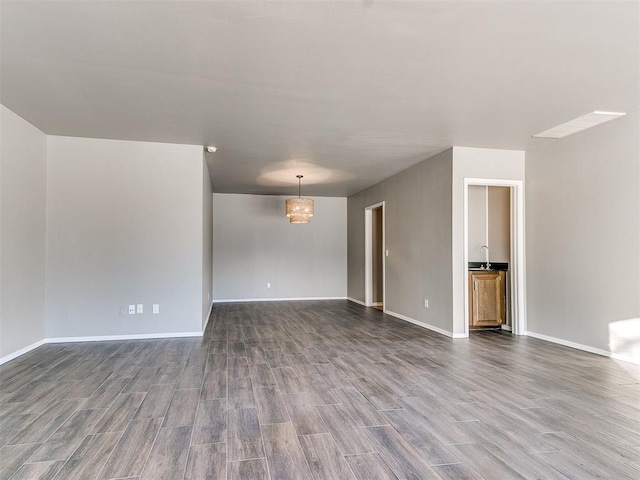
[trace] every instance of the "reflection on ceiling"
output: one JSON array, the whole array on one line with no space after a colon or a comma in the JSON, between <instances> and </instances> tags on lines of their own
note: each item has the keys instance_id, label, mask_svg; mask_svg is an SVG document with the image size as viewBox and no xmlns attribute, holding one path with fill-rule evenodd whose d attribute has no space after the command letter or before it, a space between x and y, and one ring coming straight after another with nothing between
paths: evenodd
<instances>
[{"instance_id":1,"label":"reflection on ceiling","mask_svg":"<svg viewBox=\"0 0 640 480\"><path fill-rule=\"evenodd\" d=\"M312 185L336 183L344 182L351 179L353 175L342 170L323 167L304 160L289 160L282 162L272 164L262 169L261 175L255 180L259 185L272 186L284 186L297 185L298 181L296 175L303 175L304 179L305 187Z\"/></svg>"}]
</instances>

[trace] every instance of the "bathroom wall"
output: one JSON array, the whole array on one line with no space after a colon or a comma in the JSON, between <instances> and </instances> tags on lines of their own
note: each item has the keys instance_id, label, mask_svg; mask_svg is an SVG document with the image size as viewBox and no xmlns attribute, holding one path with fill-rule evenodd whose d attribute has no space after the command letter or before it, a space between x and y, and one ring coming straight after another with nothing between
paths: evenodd
<instances>
[{"instance_id":1,"label":"bathroom wall","mask_svg":"<svg viewBox=\"0 0 640 480\"><path fill-rule=\"evenodd\" d=\"M468 217L469 226L468 253L470 262L485 262L487 257L486 250L480 247L487 244L490 250L490 262L510 262L510 191L509 187L495 187L472 185L469 188L468 199L469 204Z\"/></svg>"}]
</instances>

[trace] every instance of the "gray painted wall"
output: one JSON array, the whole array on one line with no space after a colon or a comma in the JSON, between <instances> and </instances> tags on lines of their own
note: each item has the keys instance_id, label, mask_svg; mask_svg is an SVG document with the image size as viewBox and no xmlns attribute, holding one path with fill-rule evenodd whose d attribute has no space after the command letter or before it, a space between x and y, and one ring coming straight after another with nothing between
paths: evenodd
<instances>
[{"instance_id":1,"label":"gray painted wall","mask_svg":"<svg viewBox=\"0 0 640 480\"><path fill-rule=\"evenodd\" d=\"M293 225L284 214L285 196L213 194L214 300L325 297L346 297L347 236L346 198L315 197L315 214L310 224ZM271 282L271 289L265 286Z\"/></svg>"},{"instance_id":2,"label":"gray painted wall","mask_svg":"<svg viewBox=\"0 0 640 480\"><path fill-rule=\"evenodd\" d=\"M202 206L202 227L203 237L202 246L203 250L202 257L202 327L205 327L208 320L208 316L213 299L213 236L212 238L213 230L213 196L211 180L206 160L203 159L203 174L202 181L203 185Z\"/></svg>"},{"instance_id":3,"label":"gray painted wall","mask_svg":"<svg viewBox=\"0 0 640 480\"><path fill-rule=\"evenodd\" d=\"M386 259L386 300L385 309L447 331L451 331L452 282L451 275L452 218L451 211L452 185L452 148L422 162L376 185L348 198L348 214L349 218L348 235L348 296L364 302L365 261L364 208L385 200L386 246L390 254ZM429 299L430 308L424 308L424 298Z\"/></svg>"},{"instance_id":4,"label":"gray painted wall","mask_svg":"<svg viewBox=\"0 0 640 480\"><path fill-rule=\"evenodd\" d=\"M47 140L45 134L3 106L1 106L0 125L0 359L44 339L45 331L45 309L46 169Z\"/></svg>"},{"instance_id":5,"label":"gray painted wall","mask_svg":"<svg viewBox=\"0 0 640 480\"><path fill-rule=\"evenodd\" d=\"M528 330L595 348L640 359L640 118L637 112L526 153L527 309Z\"/></svg>"},{"instance_id":6,"label":"gray painted wall","mask_svg":"<svg viewBox=\"0 0 640 480\"><path fill-rule=\"evenodd\" d=\"M202 147L196 146L49 136L48 141L47 260L46 337L70 337L191 332L201 331L203 311L202 291L203 219L203 160ZM118 314L121 305L144 303L144 314ZM153 315L151 307L155 303L160 304L160 313Z\"/></svg>"}]
</instances>

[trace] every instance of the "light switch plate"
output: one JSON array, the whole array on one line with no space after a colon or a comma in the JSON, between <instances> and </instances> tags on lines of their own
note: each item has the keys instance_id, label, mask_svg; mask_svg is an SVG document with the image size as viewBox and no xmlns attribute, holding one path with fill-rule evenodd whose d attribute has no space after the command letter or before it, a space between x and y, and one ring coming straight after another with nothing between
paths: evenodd
<instances>
[{"instance_id":1,"label":"light switch plate","mask_svg":"<svg viewBox=\"0 0 640 480\"><path fill-rule=\"evenodd\" d=\"M159 312L159 304L153 304L153 314L158 314Z\"/></svg>"}]
</instances>

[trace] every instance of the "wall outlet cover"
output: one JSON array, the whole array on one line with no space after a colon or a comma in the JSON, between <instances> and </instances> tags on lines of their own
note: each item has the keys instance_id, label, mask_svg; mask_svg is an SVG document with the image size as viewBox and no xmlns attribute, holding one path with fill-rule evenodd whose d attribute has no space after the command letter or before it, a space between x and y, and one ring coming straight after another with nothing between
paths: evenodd
<instances>
[{"instance_id":1,"label":"wall outlet cover","mask_svg":"<svg viewBox=\"0 0 640 480\"><path fill-rule=\"evenodd\" d=\"M128 307L128 311L129 315L132 315L136 313L136 306L134 305L129 305Z\"/></svg>"},{"instance_id":2,"label":"wall outlet cover","mask_svg":"<svg viewBox=\"0 0 640 480\"><path fill-rule=\"evenodd\" d=\"M136 313L140 314L143 313L143 304L137 304Z\"/></svg>"},{"instance_id":3,"label":"wall outlet cover","mask_svg":"<svg viewBox=\"0 0 640 480\"><path fill-rule=\"evenodd\" d=\"M158 314L159 312L159 304L153 304L153 312L154 314Z\"/></svg>"}]
</instances>

